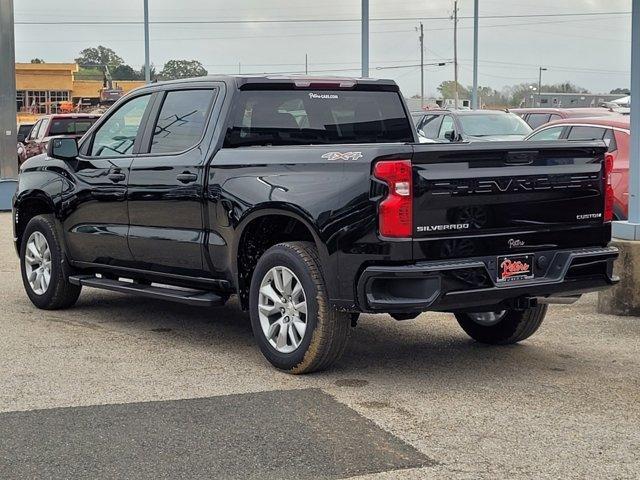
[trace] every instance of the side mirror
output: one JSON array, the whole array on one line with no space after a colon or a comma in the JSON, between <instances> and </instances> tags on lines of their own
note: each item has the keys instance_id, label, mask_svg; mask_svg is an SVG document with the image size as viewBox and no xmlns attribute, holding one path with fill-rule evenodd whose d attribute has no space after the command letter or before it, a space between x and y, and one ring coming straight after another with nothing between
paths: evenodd
<instances>
[{"instance_id":1,"label":"side mirror","mask_svg":"<svg viewBox=\"0 0 640 480\"><path fill-rule=\"evenodd\" d=\"M445 139L446 139L451 142L454 142L456 138L456 135L454 130L448 130L450 131L446 131L444 135Z\"/></svg>"},{"instance_id":2,"label":"side mirror","mask_svg":"<svg viewBox=\"0 0 640 480\"><path fill-rule=\"evenodd\" d=\"M420 136L425 137L426 137L426 135L422 129L418 129L418 131L417 131Z\"/></svg>"},{"instance_id":3,"label":"side mirror","mask_svg":"<svg viewBox=\"0 0 640 480\"><path fill-rule=\"evenodd\" d=\"M74 138L53 138L48 142L47 153L49 157L64 160L72 160L78 158L78 149L77 140Z\"/></svg>"}]
</instances>

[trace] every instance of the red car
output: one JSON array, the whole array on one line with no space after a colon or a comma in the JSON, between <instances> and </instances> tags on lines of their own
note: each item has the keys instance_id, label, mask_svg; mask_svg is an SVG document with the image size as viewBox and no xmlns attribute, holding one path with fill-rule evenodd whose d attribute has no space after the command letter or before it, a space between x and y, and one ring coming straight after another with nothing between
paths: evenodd
<instances>
[{"instance_id":1,"label":"red car","mask_svg":"<svg viewBox=\"0 0 640 480\"><path fill-rule=\"evenodd\" d=\"M514 108L509 111L518 115L526 121L533 130L551 121L568 118L600 117L611 116L617 117L621 115L619 112L614 112L606 108Z\"/></svg>"},{"instance_id":2,"label":"red car","mask_svg":"<svg viewBox=\"0 0 640 480\"><path fill-rule=\"evenodd\" d=\"M99 117L99 115L81 114L55 114L41 117L37 121L24 141L26 152L26 159L46 151L47 145L50 139L54 137L64 137L69 136L79 138L91 127Z\"/></svg>"},{"instance_id":3,"label":"red car","mask_svg":"<svg viewBox=\"0 0 640 480\"><path fill-rule=\"evenodd\" d=\"M629 156L630 116L619 115L617 116L585 118L572 118L553 121L540 127L524 139L527 140L590 140L594 139L603 140L608 143L609 151L614 157L612 177L612 184L614 191L614 216L616 220L626 220L628 215L628 180Z\"/></svg>"}]
</instances>

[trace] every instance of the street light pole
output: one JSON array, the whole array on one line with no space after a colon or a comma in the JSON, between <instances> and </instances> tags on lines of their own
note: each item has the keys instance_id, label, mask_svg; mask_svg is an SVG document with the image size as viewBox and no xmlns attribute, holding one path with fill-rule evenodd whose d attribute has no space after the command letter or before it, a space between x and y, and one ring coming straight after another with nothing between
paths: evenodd
<instances>
[{"instance_id":1,"label":"street light pole","mask_svg":"<svg viewBox=\"0 0 640 480\"><path fill-rule=\"evenodd\" d=\"M479 109L478 84L478 42L479 20L479 0L474 0L474 22L473 26L474 32L474 39L473 62L473 77L472 98L472 102L471 109Z\"/></svg>"},{"instance_id":2,"label":"street light pole","mask_svg":"<svg viewBox=\"0 0 640 480\"><path fill-rule=\"evenodd\" d=\"M144 29L145 67L145 79L146 83L151 83L150 64L150 57L149 34L149 21L148 0L144 0Z\"/></svg>"},{"instance_id":3,"label":"street light pole","mask_svg":"<svg viewBox=\"0 0 640 480\"><path fill-rule=\"evenodd\" d=\"M541 107L541 89L542 73L543 71L547 71L547 68L539 67L539 72L538 91L538 107Z\"/></svg>"},{"instance_id":4,"label":"street light pole","mask_svg":"<svg viewBox=\"0 0 640 480\"><path fill-rule=\"evenodd\" d=\"M420 26L420 35L419 39L420 45L420 54L421 76L421 108L424 109L424 97L425 93L424 84L424 31L423 24L421 21Z\"/></svg>"},{"instance_id":5,"label":"street light pole","mask_svg":"<svg viewBox=\"0 0 640 480\"><path fill-rule=\"evenodd\" d=\"M454 10L452 16L454 23L454 40L453 38L454 55L454 108L458 110L459 102L458 77L458 66L457 43L457 35L458 13L458 1L456 0L454 2Z\"/></svg>"},{"instance_id":6,"label":"street light pole","mask_svg":"<svg viewBox=\"0 0 640 480\"><path fill-rule=\"evenodd\" d=\"M361 64L361 76L365 78L369 77L369 0L362 0L362 16L361 20L362 24L361 39L361 53L362 57Z\"/></svg>"}]
</instances>

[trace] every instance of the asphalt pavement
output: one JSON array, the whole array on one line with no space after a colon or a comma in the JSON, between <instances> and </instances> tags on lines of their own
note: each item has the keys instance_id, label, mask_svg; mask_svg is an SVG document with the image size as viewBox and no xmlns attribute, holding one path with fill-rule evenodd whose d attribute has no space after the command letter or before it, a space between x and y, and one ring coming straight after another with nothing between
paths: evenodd
<instances>
[{"instance_id":1,"label":"asphalt pavement","mask_svg":"<svg viewBox=\"0 0 640 480\"><path fill-rule=\"evenodd\" d=\"M248 319L232 300L225 308L202 309L85 288L76 307L65 311L38 311L24 294L11 237L10 214L0 214L0 478L261 478L457 479L572 478L640 479L640 318L596 314L596 295L588 295L572 306L553 306L538 333L518 346L494 347L477 344L467 337L450 314L424 314L415 320L398 322L387 316L362 316L344 358L330 371L306 376L290 376L270 368L254 344Z\"/></svg>"}]
</instances>

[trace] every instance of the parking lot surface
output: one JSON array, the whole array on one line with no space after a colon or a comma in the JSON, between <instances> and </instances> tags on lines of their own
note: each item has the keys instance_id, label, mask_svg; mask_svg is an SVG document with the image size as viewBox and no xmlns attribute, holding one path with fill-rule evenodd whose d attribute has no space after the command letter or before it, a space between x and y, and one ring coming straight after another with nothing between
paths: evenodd
<instances>
[{"instance_id":1,"label":"parking lot surface","mask_svg":"<svg viewBox=\"0 0 640 480\"><path fill-rule=\"evenodd\" d=\"M553 306L537 335L517 346L488 347L469 340L450 314L423 314L417 320L398 322L387 316L362 316L345 356L331 371L299 377L282 374L269 366L254 344L247 315L239 311L233 301L226 307L210 310L85 289L76 307L65 311L41 311L32 306L23 291L11 235L10 214L0 213L0 422L0 478L312 478L412 479L417 478L639 478L640 470L640 319L596 314L594 294L585 297L573 306Z\"/></svg>"}]
</instances>

